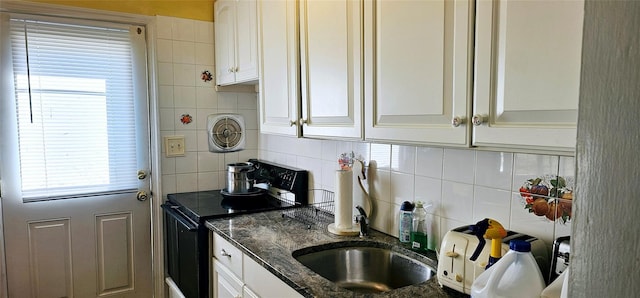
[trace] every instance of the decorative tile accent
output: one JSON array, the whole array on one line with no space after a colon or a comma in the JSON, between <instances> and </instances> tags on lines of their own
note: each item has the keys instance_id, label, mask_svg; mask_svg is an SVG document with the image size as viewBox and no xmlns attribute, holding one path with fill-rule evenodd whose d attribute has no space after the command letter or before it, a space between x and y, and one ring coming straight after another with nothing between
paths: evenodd
<instances>
[{"instance_id":1,"label":"decorative tile accent","mask_svg":"<svg viewBox=\"0 0 640 298\"><path fill-rule=\"evenodd\" d=\"M207 82L212 81L213 77L211 73L207 70L204 70L201 74L201 80L205 82Z\"/></svg>"},{"instance_id":2,"label":"decorative tile accent","mask_svg":"<svg viewBox=\"0 0 640 298\"><path fill-rule=\"evenodd\" d=\"M193 117L191 115L187 114L182 114L180 117L180 122L185 125L186 125L190 124L193 120Z\"/></svg>"}]
</instances>

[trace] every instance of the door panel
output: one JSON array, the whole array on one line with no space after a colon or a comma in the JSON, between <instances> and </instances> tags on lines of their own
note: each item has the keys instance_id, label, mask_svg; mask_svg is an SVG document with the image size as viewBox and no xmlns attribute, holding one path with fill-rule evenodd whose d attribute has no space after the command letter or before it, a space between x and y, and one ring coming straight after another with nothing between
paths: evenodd
<instances>
[{"instance_id":1,"label":"door panel","mask_svg":"<svg viewBox=\"0 0 640 298\"><path fill-rule=\"evenodd\" d=\"M125 213L96 216L97 238L98 271L99 291L99 295L110 294L115 292L131 290L133 287L134 266L133 261L133 252L132 215L130 211Z\"/></svg>"},{"instance_id":2,"label":"door panel","mask_svg":"<svg viewBox=\"0 0 640 298\"><path fill-rule=\"evenodd\" d=\"M38 297L67 297L72 295L72 277L70 221L69 219L37 221L28 223L29 253L31 260L28 271L35 282L31 286L31 291Z\"/></svg>"},{"instance_id":3,"label":"door panel","mask_svg":"<svg viewBox=\"0 0 640 298\"><path fill-rule=\"evenodd\" d=\"M549 2L527 1L478 1L476 24L474 114L482 117L483 123L473 128L473 146L514 147L527 149L573 151L575 147L577 114L579 92L584 1L553 1Z\"/></svg>"},{"instance_id":4,"label":"door panel","mask_svg":"<svg viewBox=\"0 0 640 298\"><path fill-rule=\"evenodd\" d=\"M370 69L364 73L365 99L365 137L370 140L407 142L411 143L464 146L468 144L469 127L462 118L463 125L452 126L453 117L464 117L469 113L470 99L472 25L474 1L442 1L364 1L364 57L365 69Z\"/></svg>"},{"instance_id":5,"label":"door panel","mask_svg":"<svg viewBox=\"0 0 640 298\"><path fill-rule=\"evenodd\" d=\"M151 238L150 201L137 201L135 190L126 190L100 195L79 193L70 198L59 196L54 199L34 201L25 201L22 196L20 154L19 142L13 74L11 67L11 44L8 40L9 19L6 14L0 14L2 23L0 27L2 71L0 113L0 170L3 219L7 272L8 296L13 297L152 297ZM131 62L133 77L132 88L128 93L132 98L128 105L134 116L130 130L135 133L135 143L117 147L118 155L126 152L135 157L132 167L149 172L149 111L147 99L146 52L144 27L126 26L124 30L131 40L131 51L133 58ZM150 175L139 181L136 174L131 172L130 183L149 193ZM118 124L127 124L118 113L107 113ZM80 168L78 181L95 174ZM89 126L78 125L79 130ZM53 19L62 23L68 20ZM92 136L102 135L95 132Z\"/></svg>"}]
</instances>

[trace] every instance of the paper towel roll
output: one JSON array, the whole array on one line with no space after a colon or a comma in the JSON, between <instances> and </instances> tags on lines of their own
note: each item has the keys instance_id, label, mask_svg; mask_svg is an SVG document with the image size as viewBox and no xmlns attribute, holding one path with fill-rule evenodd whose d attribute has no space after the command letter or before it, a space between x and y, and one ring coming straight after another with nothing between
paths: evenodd
<instances>
[{"instance_id":1,"label":"paper towel roll","mask_svg":"<svg viewBox=\"0 0 640 298\"><path fill-rule=\"evenodd\" d=\"M353 215L353 201L352 197L353 185L353 174L351 170L337 170L335 176L335 227L338 229L351 229L353 225L352 219Z\"/></svg>"}]
</instances>

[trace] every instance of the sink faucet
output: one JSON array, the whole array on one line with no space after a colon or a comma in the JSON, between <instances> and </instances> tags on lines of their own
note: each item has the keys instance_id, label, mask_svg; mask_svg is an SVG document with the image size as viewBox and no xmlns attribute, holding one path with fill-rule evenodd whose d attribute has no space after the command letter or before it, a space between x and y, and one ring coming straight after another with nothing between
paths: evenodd
<instances>
[{"instance_id":1,"label":"sink faucet","mask_svg":"<svg viewBox=\"0 0 640 298\"><path fill-rule=\"evenodd\" d=\"M356 222L360 223L360 235L361 237L368 236L369 232L369 220L366 213L363 208L359 205L354 206L359 212L360 214L356 216Z\"/></svg>"}]
</instances>

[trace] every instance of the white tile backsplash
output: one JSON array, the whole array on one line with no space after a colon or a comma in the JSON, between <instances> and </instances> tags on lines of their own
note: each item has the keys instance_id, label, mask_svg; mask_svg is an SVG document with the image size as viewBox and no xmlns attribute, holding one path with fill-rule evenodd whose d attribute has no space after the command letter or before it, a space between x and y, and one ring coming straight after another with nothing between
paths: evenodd
<instances>
[{"instance_id":1,"label":"white tile backsplash","mask_svg":"<svg viewBox=\"0 0 640 298\"><path fill-rule=\"evenodd\" d=\"M173 61L171 62L176 63L195 64L196 56L195 43L187 41L173 41L172 43Z\"/></svg>"},{"instance_id":2,"label":"white tile backsplash","mask_svg":"<svg viewBox=\"0 0 640 298\"><path fill-rule=\"evenodd\" d=\"M443 148L421 147L417 147L416 154L416 159L415 174L417 175L440 179L442 178L443 156L444 150Z\"/></svg>"},{"instance_id":3,"label":"white tile backsplash","mask_svg":"<svg viewBox=\"0 0 640 298\"><path fill-rule=\"evenodd\" d=\"M442 187L442 201L441 208L439 208L439 215L443 217L463 222L473 223L472 214L473 216L473 185L450 181L443 180Z\"/></svg>"},{"instance_id":4,"label":"white tile backsplash","mask_svg":"<svg viewBox=\"0 0 640 298\"><path fill-rule=\"evenodd\" d=\"M391 171L391 187L390 185L391 192L392 202L397 205L401 205L405 201L414 201L415 198L414 193L415 185L414 176L415 175Z\"/></svg>"},{"instance_id":5,"label":"white tile backsplash","mask_svg":"<svg viewBox=\"0 0 640 298\"><path fill-rule=\"evenodd\" d=\"M238 104L238 93L218 93L211 82L201 81L201 74L205 69L213 73L214 55L213 23L186 19L157 16L157 51L159 123L161 136L184 135L186 153L184 157L162 157L161 164L163 194L219 189L224 187L224 183L227 163L258 157L257 98L255 94L240 94L242 104ZM248 148L240 152L228 153L213 153L208 151L208 138L206 129L207 115L222 112L241 113L247 117L246 143ZM192 116L192 122L184 125L180 120L183 113ZM219 104L219 97L230 99ZM160 152L165 153L161 145Z\"/></svg>"},{"instance_id":6,"label":"white tile backsplash","mask_svg":"<svg viewBox=\"0 0 640 298\"><path fill-rule=\"evenodd\" d=\"M201 43L214 44L214 25L212 22L200 21L194 21L195 32L194 36L196 42Z\"/></svg>"},{"instance_id":7,"label":"white tile backsplash","mask_svg":"<svg viewBox=\"0 0 640 298\"><path fill-rule=\"evenodd\" d=\"M173 99L174 97L174 107L179 108L196 108L196 88L189 86L190 87L184 86L176 86L173 88L174 92Z\"/></svg>"},{"instance_id":8,"label":"white tile backsplash","mask_svg":"<svg viewBox=\"0 0 640 298\"><path fill-rule=\"evenodd\" d=\"M188 41L195 42L195 25L196 21L190 19L176 18L172 18L172 39L182 41Z\"/></svg>"},{"instance_id":9,"label":"white tile backsplash","mask_svg":"<svg viewBox=\"0 0 640 298\"><path fill-rule=\"evenodd\" d=\"M485 218L490 218L496 220L502 224L504 228L509 228L511 209L511 193L510 191L476 185L474 188L474 198L472 222L477 222Z\"/></svg>"},{"instance_id":10,"label":"white tile backsplash","mask_svg":"<svg viewBox=\"0 0 640 298\"><path fill-rule=\"evenodd\" d=\"M416 150L415 146L393 145L392 146L391 165L391 169L394 171L400 172L413 175L415 172L415 154Z\"/></svg>"},{"instance_id":11,"label":"white tile backsplash","mask_svg":"<svg viewBox=\"0 0 640 298\"><path fill-rule=\"evenodd\" d=\"M397 216L400 205L404 200L414 201L418 200L433 204L431 209L434 240L439 245L441 237L450 229L474 223L487 217L496 219L509 229L529 234L544 240L549 247L555 237L570 234L570 223L564 224L533 215L524 208L524 201L517 191L522 182L515 183L516 179L530 179L534 176L558 173L558 169L568 177L573 176L573 158L548 155L520 154L462 149L442 148L333 140L315 140L275 135L259 134L259 158L282 163L289 163L313 171L314 185L330 190L334 189L334 172L337 167L336 159L340 153L353 151L367 162L367 184L374 209L371 222L374 228L397 237ZM320 172L315 174L314 166L306 166L312 159L321 160ZM321 151L308 154L310 144Z\"/></svg>"},{"instance_id":12,"label":"white tile backsplash","mask_svg":"<svg viewBox=\"0 0 640 298\"><path fill-rule=\"evenodd\" d=\"M470 184L473 184L475 173L475 165L476 151L472 150L452 149L445 149L443 159L443 172L442 176L444 180L452 181Z\"/></svg>"},{"instance_id":13,"label":"white tile backsplash","mask_svg":"<svg viewBox=\"0 0 640 298\"><path fill-rule=\"evenodd\" d=\"M157 61L160 62L169 62L169 63L173 62L173 43L171 40L165 39L157 39L156 44Z\"/></svg>"},{"instance_id":14,"label":"white tile backsplash","mask_svg":"<svg viewBox=\"0 0 640 298\"><path fill-rule=\"evenodd\" d=\"M475 184L478 185L494 188L510 191L511 189L513 173L513 153L499 152L478 151L476 155L476 165Z\"/></svg>"},{"instance_id":15,"label":"white tile backsplash","mask_svg":"<svg viewBox=\"0 0 640 298\"><path fill-rule=\"evenodd\" d=\"M173 82L175 86L196 86L195 82L196 78L195 75L196 69L195 65L191 64L177 63L173 63ZM200 78L200 73L196 75Z\"/></svg>"}]
</instances>

